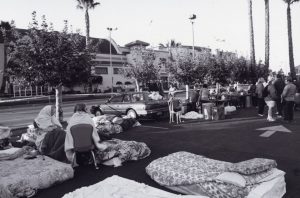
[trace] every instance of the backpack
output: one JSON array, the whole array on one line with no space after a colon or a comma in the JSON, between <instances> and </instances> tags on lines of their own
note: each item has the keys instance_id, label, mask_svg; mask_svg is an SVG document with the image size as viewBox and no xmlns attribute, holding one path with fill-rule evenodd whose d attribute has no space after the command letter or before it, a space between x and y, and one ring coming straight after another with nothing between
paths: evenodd
<instances>
[{"instance_id":1,"label":"backpack","mask_svg":"<svg viewBox=\"0 0 300 198\"><path fill-rule=\"evenodd\" d=\"M263 93L262 94L263 98L267 97L269 93L268 89L269 85L268 84L265 88L264 86Z\"/></svg>"}]
</instances>

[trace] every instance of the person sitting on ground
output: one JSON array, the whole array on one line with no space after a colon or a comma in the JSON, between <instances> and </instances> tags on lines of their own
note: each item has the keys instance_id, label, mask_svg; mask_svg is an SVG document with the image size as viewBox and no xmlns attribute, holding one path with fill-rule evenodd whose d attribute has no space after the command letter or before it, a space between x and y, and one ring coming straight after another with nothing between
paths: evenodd
<instances>
[{"instance_id":1,"label":"person sitting on ground","mask_svg":"<svg viewBox=\"0 0 300 198\"><path fill-rule=\"evenodd\" d=\"M40 111L38 115L34 120L33 124L35 128L41 129L45 131L51 131L54 129L58 128L62 128L62 126L58 119L56 118L55 113L56 109L54 105L47 105Z\"/></svg>"},{"instance_id":2,"label":"person sitting on ground","mask_svg":"<svg viewBox=\"0 0 300 198\"><path fill-rule=\"evenodd\" d=\"M34 119L33 125L34 125L37 137L36 136L35 144L37 148L40 152L41 153L59 161L66 161L66 157L64 151L64 141L66 133L65 132L61 124L58 120L55 115L55 111L56 109L54 105L46 105L40 112L35 120Z\"/></svg>"}]
</instances>

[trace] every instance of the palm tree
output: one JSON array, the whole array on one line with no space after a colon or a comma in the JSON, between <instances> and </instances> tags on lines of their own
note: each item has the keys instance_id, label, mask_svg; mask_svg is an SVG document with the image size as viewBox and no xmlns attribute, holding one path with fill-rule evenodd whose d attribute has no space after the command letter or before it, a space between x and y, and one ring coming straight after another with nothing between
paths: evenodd
<instances>
[{"instance_id":1,"label":"palm tree","mask_svg":"<svg viewBox=\"0 0 300 198\"><path fill-rule=\"evenodd\" d=\"M78 5L77 6L78 9L84 10L85 14L86 31L86 48L90 47L89 46L89 40L90 36L89 35L90 29L89 12L90 9L94 9L97 5L101 5L100 4L99 2L94 2L94 0L77 0Z\"/></svg>"},{"instance_id":2,"label":"palm tree","mask_svg":"<svg viewBox=\"0 0 300 198\"><path fill-rule=\"evenodd\" d=\"M300 0L283 0L286 4L287 2L287 21L288 35L289 53L289 58L290 70L291 76L294 80L296 77L294 62L293 47L292 32L292 26L290 6L292 4L295 2L297 2Z\"/></svg>"},{"instance_id":3,"label":"palm tree","mask_svg":"<svg viewBox=\"0 0 300 198\"><path fill-rule=\"evenodd\" d=\"M270 27L269 18L269 0L265 0L265 65L268 69L269 67L269 58L270 50L269 31L269 25Z\"/></svg>"},{"instance_id":4,"label":"palm tree","mask_svg":"<svg viewBox=\"0 0 300 198\"><path fill-rule=\"evenodd\" d=\"M254 67L256 63L255 58L255 54L254 37L253 23L252 8L252 0L248 0L249 4L249 14L248 12L249 16L250 34L250 53L251 67Z\"/></svg>"}]
</instances>

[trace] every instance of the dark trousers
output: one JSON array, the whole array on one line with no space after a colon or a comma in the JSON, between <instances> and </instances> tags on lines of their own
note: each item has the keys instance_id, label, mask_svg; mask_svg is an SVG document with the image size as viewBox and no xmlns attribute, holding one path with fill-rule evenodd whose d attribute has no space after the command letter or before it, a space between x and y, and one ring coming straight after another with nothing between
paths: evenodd
<instances>
[{"instance_id":1,"label":"dark trousers","mask_svg":"<svg viewBox=\"0 0 300 198\"><path fill-rule=\"evenodd\" d=\"M258 114L264 114L264 110L265 104L264 98L258 98L257 102L258 100Z\"/></svg>"},{"instance_id":2,"label":"dark trousers","mask_svg":"<svg viewBox=\"0 0 300 198\"><path fill-rule=\"evenodd\" d=\"M252 104L255 108L257 105L257 96L252 96L251 100L252 98Z\"/></svg>"},{"instance_id":3,"label":"dark trousers","mask_svg":"<svg viewBox=\"0 0 300 198\"><path fill-rule=\"evenodd\" d=\"M285 101L284 104L284 120L288 121L292 121L293 120L294 108L294 101Z\"/></svg>"},{"instance_id":4,"label":"dark trousers","mask_svg":"<svg viewBox=\"0 0 300 198\"><path fill-rule=\"evenodd\" d=\"M281 101L281 99L279 96L277 100L276 99L276 104L278 115L282 116L283 114L282 115L283 105Z\"/></svg>"}]
</instances>

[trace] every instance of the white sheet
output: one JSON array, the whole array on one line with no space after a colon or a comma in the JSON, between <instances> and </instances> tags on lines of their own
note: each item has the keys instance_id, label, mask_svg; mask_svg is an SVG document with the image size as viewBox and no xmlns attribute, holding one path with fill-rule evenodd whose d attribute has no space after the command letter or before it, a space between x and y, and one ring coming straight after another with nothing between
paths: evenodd
<instances>
[{"instance_id":1,"label":"white sheet","mask_svg":"<svg viewBox=\"0 0 300 198\"><path fill-rule=\"evenodd\" d=\"M171 193L140 183L114 175L114 176L108 178L91 186L85 187L80 188L63 196L63 198L93 198L97 197L106 198L164 198L209 198L204 196L184 195L178 195Z\"/></svg>"}]
</instances>

